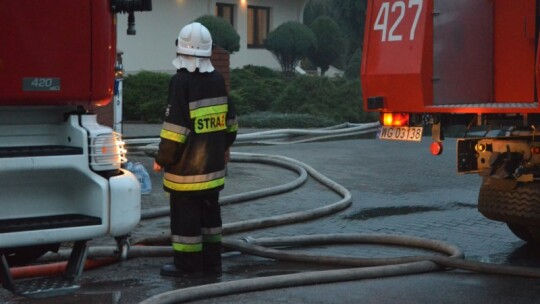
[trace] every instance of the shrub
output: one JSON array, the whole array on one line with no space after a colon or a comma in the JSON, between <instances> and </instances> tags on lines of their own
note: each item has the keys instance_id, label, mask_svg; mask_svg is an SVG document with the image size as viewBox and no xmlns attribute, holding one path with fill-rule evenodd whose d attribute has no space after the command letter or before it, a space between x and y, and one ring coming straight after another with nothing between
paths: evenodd
<instances>
[{"instance_id":1,"label":"shrub","mask_svg":"<svg viewBox=\"0 0 540 304\"><path fill-rule=\"evenodd\" d=\"M370 112L363 112L361 85L358 78L351 80L344 78L339 78L335 80L336 85L336 89L334 93L332 105L333 109L333 117L339 121L358 122L356 123L365 122L372 122L378 120L378 114Z\"/></svg>"},{"instance_id":2,"label":"shrub","mask_svg":"<svg viewBox=\"0 0 540 304\"><path fill-rule=\"evenodd\" d=\"M136 74L128 75L123 82L123 115L125 120L153 122L157 122L161 121L167 101L169 82L171 74L142 71Z\"/></svg>"},{"instance_id":3,"label":"shrub","mask_svg":"<svg viewBox=\"0 0 540 304\"><path fill-rule=\"evenodd\" d=\"M247 66L241 69L234 69L231 74L231 89L229 95L236 107L237 111L241 118L240 123L241 127L280 128L289 127L305 128L326 126L347 121L353 122L377 121L377 115L371 113L367 114L362 111L362 100L360 84L358 79L334 78L307 76L301 76L286 78L280 73L267 68L254 66ZM137 74L127 76L124 81L123 97L124 101L124 119L134 121L161 122L167 101L170 74L143 71Z\"/></svg>"},{"instance_id":4,"label":"shrub","mask_svg":"<svg viewBox=\"0 0 540 304\"><path fill-rule=\"evenodd\" d=\"M213 43L221 47L227 51L233 53L239 51L240 47L239 40L240 42L240 37L233 27L226 21L222 18L211 15L205 15L196 19L195 22L198 22L204 25L210 32L212 36Z\"/></svg>"},{"instance_id":5,"label":"shrub","mask_svg":"<svg viewBox=\"0 0 540 304\"><path fill-rule=\"evenodd\" d=\"M289 114L266 112L258 112L243 116L239 116L239 126L246 128L314 128L331 126L337 123L331 119L318 117L310 114Z\"/></svg>"},{"instance_id":6,"label":"shrub","mask_svg":"<svg viewBox=\"0 0 540 304\"><path fill-rule=\"evenodd\" d=\"M231 72L231 92L243 99L239 101L234 101L237 106L237 110L239 114L247 114L256 111L266 111L270 110L272 104L277 94L275 93L281 89L284 85L284 81L280 73L274 71L268 68L252 66L247 66L241 69L233 69Z\"/></svg>"},{"instance_id":7,"label":"shrub","mask_svg":"<svg viewBox=\"0 0 540 304\"><path fill-rule=\"evenodd\" d=\"M246 97L246 93L241 89L237 90L230 90L229 95L230 98L234 104L236 109L237 114L242 115L254 112L254 108L253 106Z\"/></svg>"},{"instance_id":8,"label":"shrub","mask_svg":"<svg viewBox=\"0 0 540 304\"><path fill-rule=\"evenodd\" d=\"M360 69L361 63L362 49L359 48L354 52L349 61L345 70L345 75L347 78L354 79L358 79L360 76Z\"/></svg>"},{"instance_id":9,"label":"shrub","mask_svg":"<svg viewBox=\"0 0 540 304\"><path fill-rule=\"evenodd\" d=\"M277 59L281 66L282 70L285 75L293 75L294 69L303 58L307 56L308 52L316 46L316 38L312 31L306 26L298 22L292 21L284 23L277 27L274 31L270 32L265 42L265 46Z\"/></svg>"},{"instance_id":10,"label":"shrub","mask_svg":"<svg viewBox=\"0 0 540 304\"><path fill-rule=\"evenodd\" d=\"M275 112L290 113L301 113L314 115L314 116L340 122L363 122L376 120L372 116L363 112L360 82L343 78L331 79L323 77L301 76L293 79L287 86L276 100L272 108Z\"/></svg>"},{"instance_id":11,"label":"shrub","mask_svg":"<svg viewBox=\"0 0 540 304\"><path fill-rule=\"evenodd\" d=\"M280 73L274 70L267 67L261 66L250 65L246 65L240 69L236 69L236 71L251 73L251 75L255 75L262 78L281 78L281 77Z\"/></svg>"},{"instance_id":12,"label":"shrub","mask_svg":"<svg viewBox=\"0 0 540 304\"><path fill-rule=\"evenodd\" d=\"M286 113L307 113L322 117L327 116L330 112L328 101L331 97L334 87L330 79L320 77L302 76L292 78L290 83L286 86L273 105L273 110L277 112Z\"/></svg>"},{"instance_id":13,"label":"shrub","mask_svg":"<svg viewBox=\"0 0 540 304\"><path fill-rule=\"evenodd\" d=\"M326 16L321 16L314 20L309 26L309 27L313 32L316 38L316 42L317 46L308 53L308 58L317 66L321 69L321 75L324 75L332 63L337 60L344 51L344 41L338 24L332 19Z\"/></svg>"}]
</instances>

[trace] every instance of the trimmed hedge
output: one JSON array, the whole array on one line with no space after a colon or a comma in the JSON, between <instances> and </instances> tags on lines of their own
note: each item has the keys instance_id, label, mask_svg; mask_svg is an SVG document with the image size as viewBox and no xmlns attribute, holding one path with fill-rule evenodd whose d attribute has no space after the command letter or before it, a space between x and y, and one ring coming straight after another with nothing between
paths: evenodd
<instances>
[{"instance_id":1,"label":"trimmed hedge","mask_svg":"<svg viewBox=\"0 0 540 304\"><path fill-rule=\"evenodd\" d=\"M312 63L313 63L321 69L321 73L324 77L325 72L329 69L330 65L337 60L344 51L345 42L338 24L332 18L325 16L320 16L312 22L309 26L316 38L317 47L312 49L308 53L308 57Z\"/></svg>"},{"instance_id":2,"label":"trimmed hedge","mask_svg":"<svg viewBox=\"0 0 540 304\"><path fill-rule=\"evenodd\" d=\"M274 30L269 33L267 38L265 41L265 46L276 58L281 65L282 71L285 75L290 76L294 75L294 69L301 60L306 57L309 52L314 48L316 48L317 40L314 33L305 25L295 21L289 21L280 25Z\"/></svg>"},{"instance_id":3,"label":"trimmed hedge","mask_svg":"<svg viewBox=\"0 0 540 304\"><path fill-rule=\"evenodd\" d=\"M248 65L241 69L233 69L231 72L231 97L237 108L238 113L241 115L259 111L270 111L277 92L278 92L285 86L285 80L280 73L265 67Z\"/></svg>"},{"instance_id":4,"label":"trimmed hedge","mask_svg":"<svg viewBox=\"0 0 540 304\"><path fill-rule=\"evenodd\" d=\"M252 66L247 66L240 69L232 69L231 74L231 89L229 95L236 107L240 118L240 126L249 127L274 128L293 127L322 127L344 122L351 122L356 123L377 121L377 116L373 113L365 113L362 108L361 86L358 79L352 80L345 78L332 78L313 76L305 76L285 77L281 73L264 67ZM141 121L154 123L162 121L164 109L167 101L168 85L171 74L143 71L137 74L127 76L124 80L123 98L124 102L124 119L130 121Z\"/></svg>"},{"instance_id":5,"label":"trimmed hedge","mask_svg":"<svg viewBox=\"0 0 540 304\"><path fill-rule=\"evenodd\" d=\"M205 15L196 19L195 22L198 22L204 25L208 29L212 36L213 43L221 47L231 53L239 51L240 47L240 36L232 26L226 21L222 18L211 15Z\"/></svg>"},{"instance_id":6,"label":"trimmed hedge","mask_svg":"<svg viewBox=\"0 0 540 304\"><path fill-rule=\"evenodd\" d=\"M362 106L362 100L360 84L358 80L355 81L344 78L333 78L306 76L296 76L288 85L275 101L272 109L274 112L287 113L305 113L330 119L334 121L343 122L358 122L374 121L377 119L375 115L364 113Z\"/></svg>"},{"instance_id":7,"label":"trimmed hedge","mask_svg":"<svg viewBox=\"0 0 540 304\"><path fill-rule=\"evenodd\" d=\"M324 117L319 117L309 114L288 114L268 112L258 112L239 117L239 124L241 127L252 128L312 128L326 127L340 123Z\"/></svg>"},{"instance_id":8,"label":"trimmed hedge","mask_svg":"<svg viewBox=\"0 0 540 304\"><path fill-rule=\"evenodd\" d=\"M171 75L164 73L159 73L146 71L142 71L136 74L128 75L123 82L123 119L129 121L141 121L154 123L159 122L163 119L163 115L167 102L168 88Z\"/></svg>"}]
</instances>

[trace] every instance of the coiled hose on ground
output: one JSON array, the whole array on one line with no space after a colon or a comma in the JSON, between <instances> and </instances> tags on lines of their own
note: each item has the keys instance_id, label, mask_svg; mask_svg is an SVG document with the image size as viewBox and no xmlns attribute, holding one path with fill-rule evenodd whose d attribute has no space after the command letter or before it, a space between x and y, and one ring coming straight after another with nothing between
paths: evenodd
<instances>
[{"instance_id":1,"label":"coiled hose on ground","mask_svg":"<svg viewBox=\"0 0 540 304\"><path fill-rule=\"evenodd\" d=\"M235 240L230 238L223 238L223 248L272 259L301 262L318 263L354 267L345 269L316 271L219 283L186 288L162 293L149 298L141 303L178 303L238 293L276 288L355 280L365 278L384 277L429 272L449 268L466 270L484 273L540 278L540 270L510 266L503 266L463 260L463 254L457 247L438 241L406 236L398 236L375 234L330 234L326 235L309 235L290 237ZM351 195L349 191L304 163L281 156L243 153L232 153L232 162L260 162L280 166L297 172L299 176L296 180L283 185L223 198L222 203L229 204L275 194L291 190L301 185L307 177L306 173L342 197L339 201L316 209L265 218L225 224L223 228L223 235L303 221L335 213L351 205ZM349 244L351 243L387 244L420 248L435 251L437 255L373 259L295 253L269 248L280 246L302 246L318 244ZM171 246L132 246L127 258L158 256L172 256ZM91 247L88 254L89 258L117 256L115 247ZM137 243L169 243L169 236L141 240ZM143 214L144 219L168 214L168 208ZM155 151L156 146L146 146L138 151ZM265 136L277 136L279 132L274 131L263 134ZM361 132L366 130L362 127L354 126ZM332 133L327 128L324 133ZM64 255L60 253L57 257Z\"/></svg>"},{"instance_id":2,"label":"coiled hose on ground","mask_svg":"<svg viewBox=\"0 0 540 304\"><path fill-rule=\"evenodd\" d=\"M331 234L327 235L311 235L291 237L240 240L224 239L223 247L244 253L277 260L325 264L356 267L344 269L317 271L235 281L192 287L171 291L156 295L140 303L179 303L238 293L271 289L354 280L379 277L385 277L430 272L448 268L460 269L484 273L540 278L540 270L509 266L503 266L463 260L463 254L457 247L438 241L406 236L398 236L375 234ZM361 243L395 245L426 249L449 255L445 256L438 255L372 259L294 253L273 249L267 247L288 246L301 246L321 244L347 244L350 243ZM324 176L311 167L299 161L278 156L238 153L234 153L233 162L235 156L249 156L255 158L282 158L302 167L314 178L337 193L344 197L341 201L327 206L339 206L347 202L350 206L350 192L338 184ZM278 215L270 221L263 219L256 225L257 220L249 221L247 225L241 222L233 225L240 227L244 227L248 230L277 225L281 220ZM329 207L324 211L316 209L305 212L316 217L323 213L331 214L340 210ZM284 224L298 216L298 221L310 219L304 214L290 214L283 216ZM246 231L242 229L233 232Z\"/></svg>"}]
</instances>

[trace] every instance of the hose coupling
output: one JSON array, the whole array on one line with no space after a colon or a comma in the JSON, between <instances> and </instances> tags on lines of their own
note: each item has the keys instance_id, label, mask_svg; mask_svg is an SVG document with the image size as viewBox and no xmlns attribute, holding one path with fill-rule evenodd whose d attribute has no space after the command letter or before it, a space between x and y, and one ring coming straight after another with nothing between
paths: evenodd
<instances>
[{"instance_id":1,"label":"hose coupling","mask_svg":"<svg viewBox=\"0 0 540 304\"><path fill-rule=\"evenodd\" d=\"M254 244L256 243L255 238L254 238L250 236L246 236L240 239L248 244Z\"/></svg>"}]
</instances>

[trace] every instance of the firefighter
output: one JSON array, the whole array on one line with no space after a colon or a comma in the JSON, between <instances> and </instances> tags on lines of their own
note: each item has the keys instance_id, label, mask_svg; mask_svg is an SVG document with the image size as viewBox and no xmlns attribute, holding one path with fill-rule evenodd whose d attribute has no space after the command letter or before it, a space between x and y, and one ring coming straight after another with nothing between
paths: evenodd
<instances>
[{"instance_id":1,"label":"firefighter","mask_svg":"<svg viewBox=\"0 0 540 304\"><path fill-rule=\"evenodd\" d=\"M235 139L238 126L234 107L229 99L223 76L214 69L210 60L212 52L212 38L208 29L201 24L195 22L182 27L177 40L177 57L172 61L178 72L170 79L168 103L160 136L161 140L154 164L154 171L159 172L164 169L163 189L170 194L170 209L172 245L174 252L174 263L163 265L160 273L164 276L180 277L204 273L221 274L221 235L222 223L219 202L219 192L224 186L226 162L229 158L229 149Z\"/></svg>"}]
</instances>

